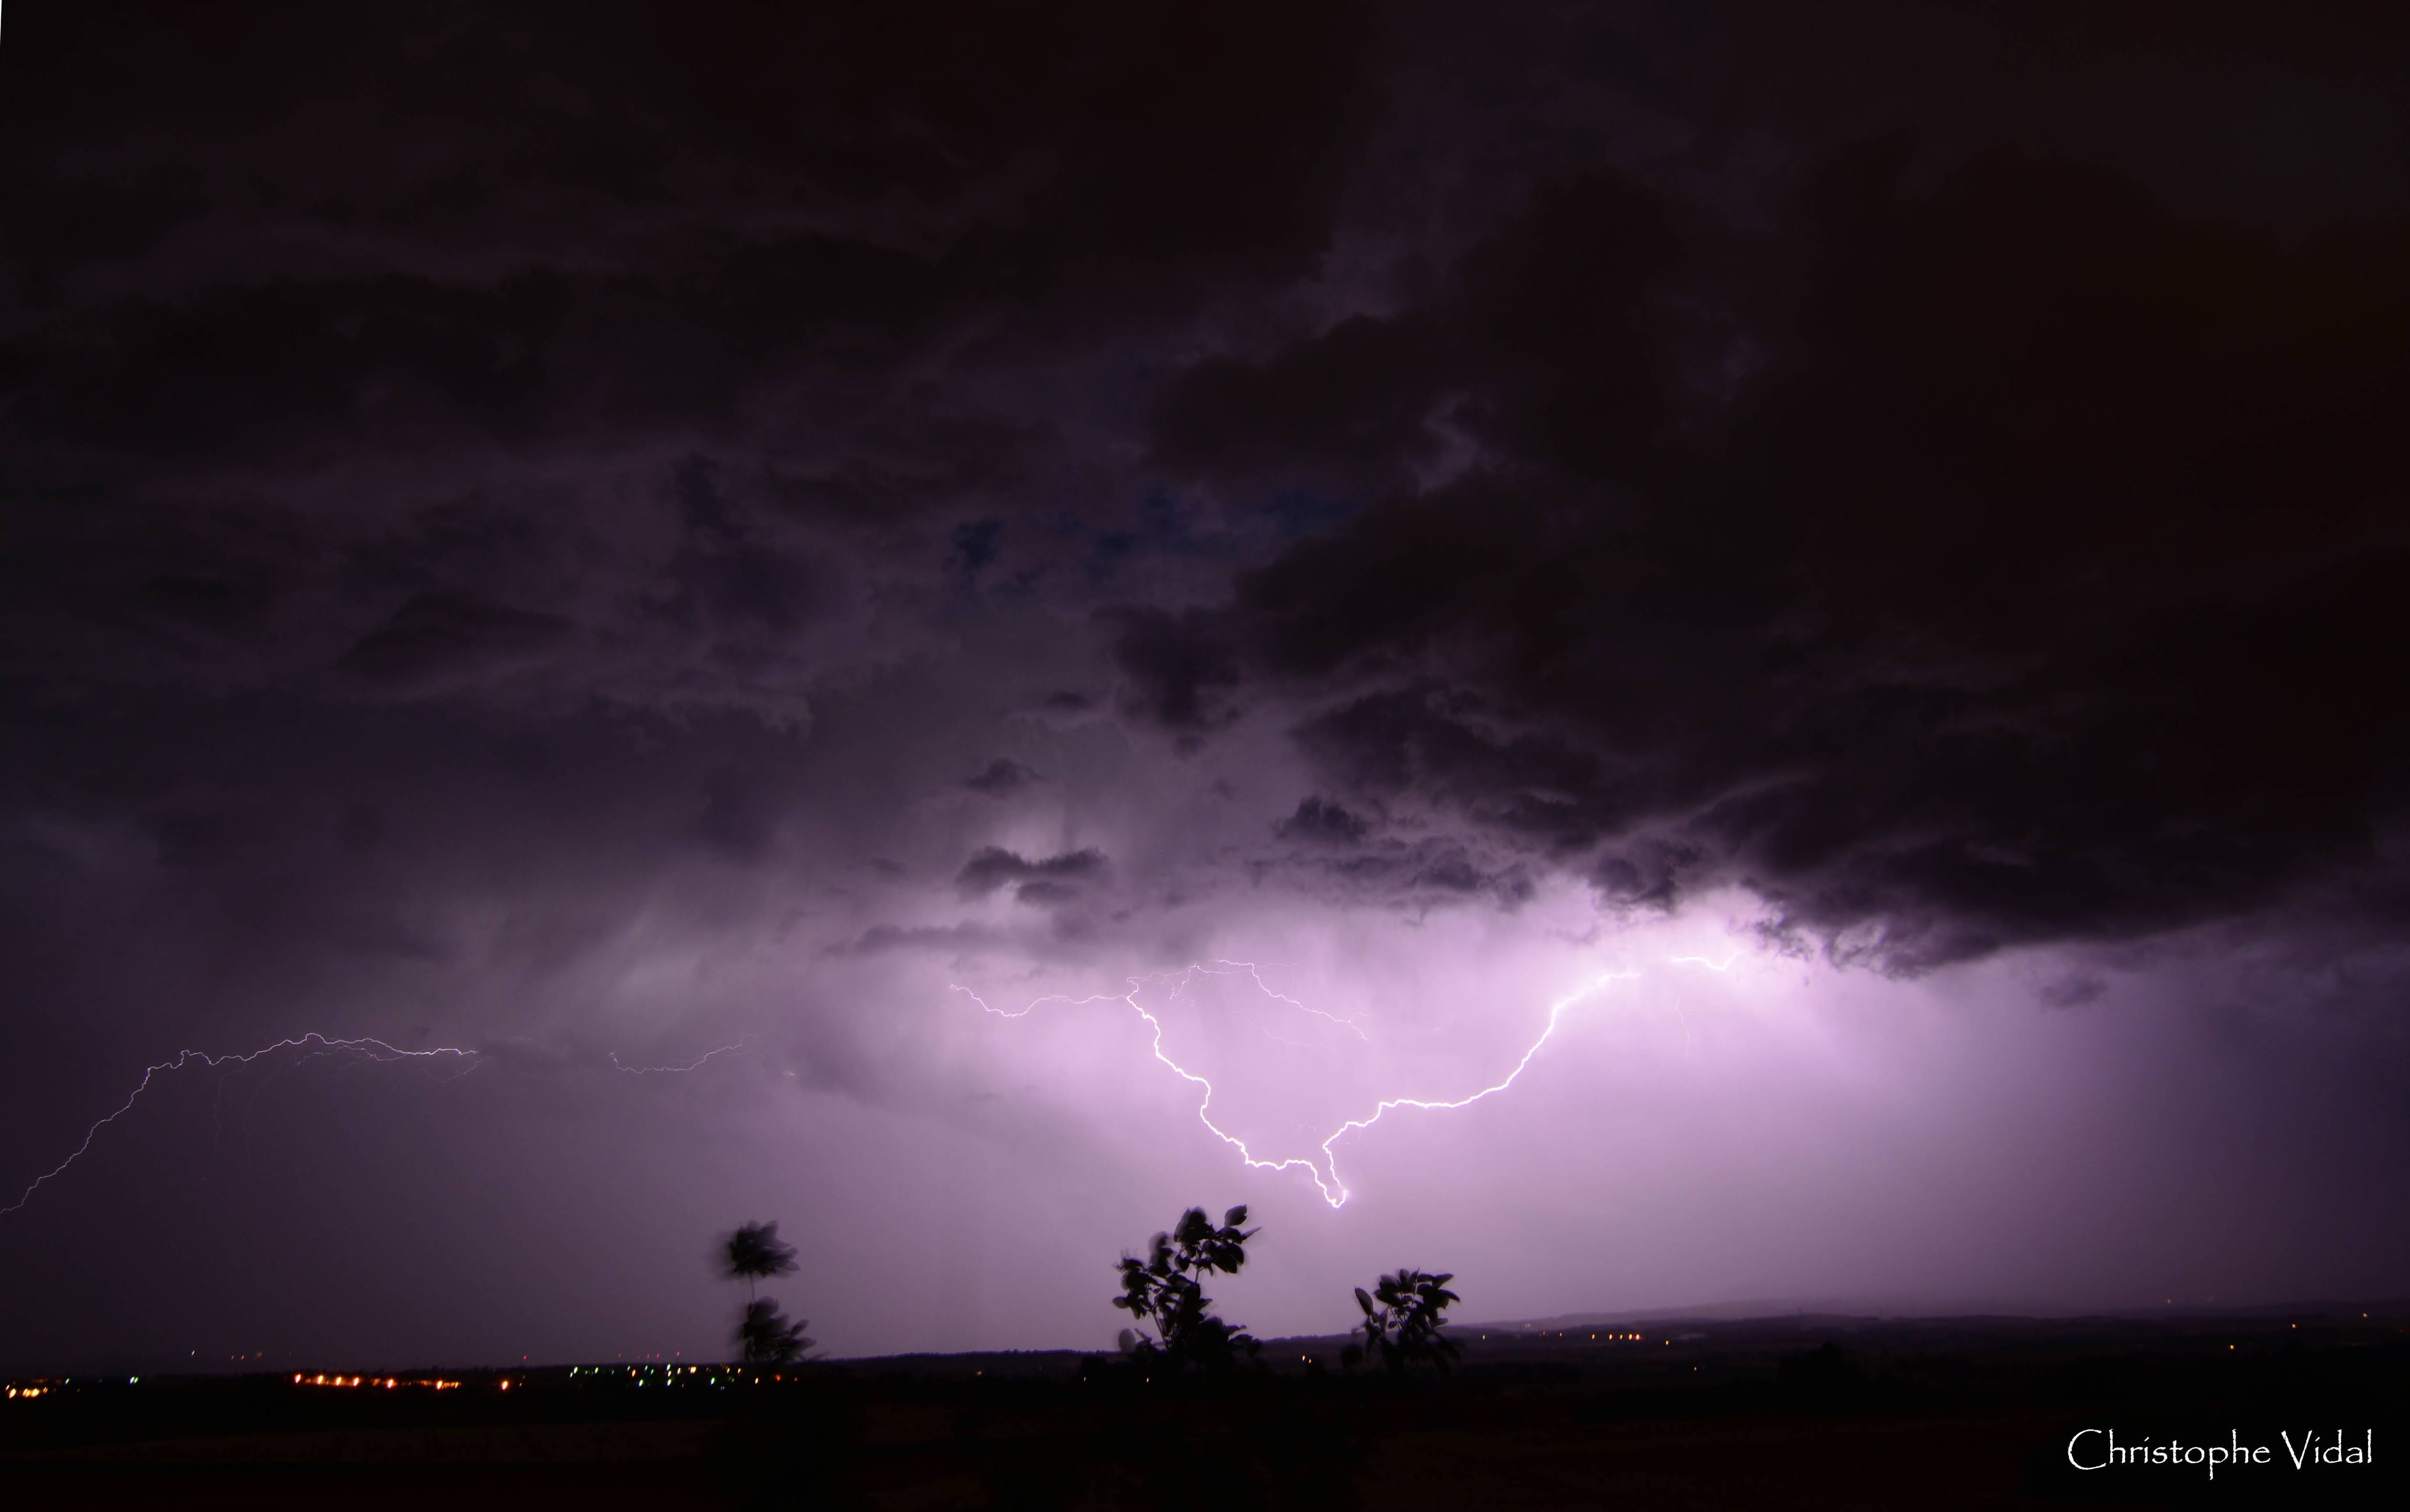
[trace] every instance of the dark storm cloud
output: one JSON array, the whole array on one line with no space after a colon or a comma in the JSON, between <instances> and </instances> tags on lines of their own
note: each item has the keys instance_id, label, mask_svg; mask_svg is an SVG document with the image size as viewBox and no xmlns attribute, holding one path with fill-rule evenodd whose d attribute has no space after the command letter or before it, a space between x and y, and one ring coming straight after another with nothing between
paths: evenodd
<instances>
[{"instance_id":1,"label":"dark storm cloud","mask_svg":"<svg viewBox=\"0 0 2410 1512\"><path fill-rule=\"evenodd\" d=\"M1907 179L1905 151L1883 143L1845 153L1813 179L1770 232L1699 240L1653 193L1595 178L1550 190L1463 257L1448 288L1381 336L1338 328L1240 369L1217 358L1175 383L1157 423L1163 455L1234 485L1263 475L1269 442L1299 469L1359 467L1365 414L1450 415L1481 444L1478 466L1439 490L1392 497L1239 579L1229 610L1146 622L1122 643L1137 712L1190 734L1208 728L1201 689L1235 705L1242 680L1326 701L1296 732L1322 771L1380 802L1416 798L1596 878L1608 898L1670 903L1686 886L1745 881L1833 948L1909 970L2030 941L2144 932L2252 908L2374 864L2372 825L2403 802L2404 706L2371 693L2394 672L2391 594L2410 564L2399 435L2410 428L2410 224L2345 225L2297 238L2173 211L2111 173L2012 152L1981 153L1928 185ZM1382 343L1416 359L1352 365L1330 353ZM1278 401L1292 424L1265 427L1251 407Z\"/></svg>"},{"instance_id":2,"label":"dark storm cloud","mask_svg":"<svg viewBox=\"0 0 2410 1512\"><path fill-rule=\"evenodd\" d=\"M823 954L837 958L863 958L892 952L963 951L996 945L1011 939L1006 932L975 924L930 927L875 926L856 938L827 946Z\"/></svg>"},{"instance_id":3,"label":"dark storm cloud","mask_svg":"<svg viewBox=\"0 0 2410 1512\"><path fill-rule=\"evenodd\" d=\"M758 541L720 497L707 463L692 458L679 470L676 482L686 537L668 569L675 592L661 606L663 613L683 623L706 622L721 631L753 631L774 638L791 634L811 616L816 607L808 572L803 564Z\"/></svg>"},{"instance_id":4,"label":"dark storm cloud","mask_svg":"<svg viewBox=\"0 0 2410 1512\"><path fill-rule=\"evenodd\" d=\"M1340 482L1398 480L1401 468L1434 457L1440 442L1430 425L1444 336L1427 323L1353 317L1260 363L1226 356L1211 357L1187 369L1167 394L1154 422L1156 457L1169 466L1229 475L1322 476Z\"/></svg>"},{"instance_id":5,"label":"dark storm cloud","mask_svg":"<svg viewBox=\"0 0 2410 1512\"><path fill-rule=\"evenodd\" d=\"M1301 800L1293 814L1274 826L1278 837L1316 845L1352 846L1362 842L1370 828L1364 820L1338 804L1311 796Z\"/></svg>"},{"instance_id":6,"label":"dark storm cloud","mask_svg":"<svg viewBox=\"0 0 2410 1512\"><path fill-rule=\"evenodd\" d=\"M696 825L696 832L709 847L730 859L748 863L761 860L771 852L777 816L776 801L758 778L740 770L725 770L713 773L707 785L705 804Z\"/></svg>"},{"instance_id":7,"label":"dark storm cloud","mask_svg":"<svg viewBox=\"0 0 2410 1512\"><path fill-rule=\"evenodd\" d=\"M991 798L1003 799L1045 779L1036 770L1008 757L998 756L963 783L966 788Z\"/></svg>"},{"instance_id":8,"label":"dark storm cloud","mask_svg":"<svg viewBox=\"0 0 2410 1512\"><path fill-rule=\"evenodd\" d=\"M1115 628L1113 657L1125 679L1119 705L1125 714L1192 737L1228 723L1236 714L1223 696L1239 682L1239 665L1233 650L1211 616L1193 612L1177 613L1150 607L1112 611L1103 618Z\"/></svg>"},{"instance_id":9,"label":"dark storm cloud","mask_svg":"<svg viewBox=\"0 0 2410 1512\"><path fill-rule=\"evenodd\" d=\"M6 224L9 668L31 689L181 681L220 690L458 703L540 721L592 702L675 719L721 711L800 727L814 688L934 636L936 596L1017 595L1093 614L1121 716L1198 749L1269 693L1309 704L1295 730L1340 813L1414 810L1642 904L1724 880L1759 886L1799 928L1908 967L2068 934L2148 932L2366 871L2369 818L2399 801L2402 732L2391 701L2361 696L2405 548L2392 448L2406 400L2400 153L2367 136L2401 30L2374 14L2302 24L2276 53L2206 10L2109 21L2047 8L1971 29L1922 7L1594 14L1484 18L1440 7L890 7L872 14L629 4L432 22L268 4L196 18L133 5L41 8L10 30L1 151L19 188ZM2267 127L2186 179L2169 134L2215 114L2221 79ZM730 857L766 855L761 806L728 786L704 800L694 833ZM2166 118L2124 127L2083 102L2126 77ZM2259 161L2330 162L2310 198ZM1104 700L1062 692L1037 717L1073 723ZM1096 460L1137 456L1186 493Z\"/></svg>"},{"instance_id":10,"label":"dark storm cloud","mask_svg":"<svg viewBox=\"0 0 2410 1512\"><path fill-rule=\"evenodd\" d=\"M1511 912L1535 894L1534 870L1511 843L1503 847L1479 836L1429 835L1411 836L1377 831L1375 823L1332 800L1311 795L1271 827L1274 837L1289 845L1288 855L1253 863L1256 882L1277 874L1290 886L1332 901L1421 909L1478 900Z\"/></svg>"},{"instance_id":11,"label":"dark storm cloud","mask_svg":"<svg viewBox=\"0 0 2410 1512\"><path fill-rule=\"evenodd\" d=\"M2188 200L2152 133L2017 103L2165 51L2151 27L2036 14L1979 38L1909 7L1751 17L1721 66L1687 16L1521 18L1473 36L1450 11L909 7L866 16L625 5L438 26L269 5L197 19L98 5L22 17L8 39L7 389L11 667L31 686L156 681L559 713L586 699L676 717L719 709L796 724L817 682L926 628L893 604L940 589L1130 600L1096 612L1122 716L1199 747L1270 689L1309 700L1298 744L1358 809L1419 803L1633 904L1734 879L1764 888L1801 928L1909 966L2065 934L2147 932L2351 872L2400 785L2399 721L2362 688L2404 546L2391 438L2404 420L2403 228L2378 218L2389 158L2331 182L2323 221ZM2374 21L2304 26L2271 62L2206 14L2184 22L2202 65L2325 80L2326 115L2259 89L2273 151L2307 157L2360 114L2393 31ZM1143 423L1150 464L1220 501L1066 479L1116 429L1024 377L1115 350L1181 352L1113 401ZM696 831L729 856L758 855L764 827L723 793ZM2144 68L2137 84L2181 116L2193 86ZM1993 79L1947 111L1913 79ZM1096 706L1074 692L1038 712L1060 724ZM1942 123L1868 139L1883 114Z\"/></svg>"},{"instance_id":12,"label":"dark storm cloud","mask_svg":"<svg viewBox=\"0 0 2410 1512\"><path fill-rule=\"evenodd\" d=\"M1006 848L989 846L978 851L958 872L955 885L968 896L984 896L1010 885L1018 900L1040 904L1066 901L1079 895L1081 886L1102 877L1109 868L1108 857L1099 850L1087 848L1032 860Z\"/></svg>"},{"instance_id":13,"label":"dark storm cloud","mask_svg":"<svg viewBox=\"0 0 2410 1512\"><path fill-rule=\"evenodd\" d=\"M557 617L443 594L421 594L406 602L384 624L347 651L338 665L370 683L397 686L416 686L473 676L486 668L541 655L563 640L569 626Z\"/></svg>"},{"instance_id":14,"label":"dark storm cloud","mask_svg":"<svg viewBox=\"0 0 2410 1512\"><path fill-rule=\"evenodd\" d=\"M159 652L232 676L221 641L270 645L245 671L251 685L288 684L330 665L387 693L494 695L479 670L581 636L547 670L551 692L676 713L717 707L791 714L812 677L861 652L851 617L868 582L925 580L952 556L973 580L997 556L1000 495L1065 462L1061 417L987 378L1178 322L1203 300L1308 272L1322 249L1367 116L1364 20L1347 7L902 7L862 17L751 6L527 6L443 22L262 4L192 18L134 4L35 9L9 29L1 154L17 187L0 249L12 298L0 343L17 598L13 668L31 678L145 679Z\"/></svg>"}]
</instances>

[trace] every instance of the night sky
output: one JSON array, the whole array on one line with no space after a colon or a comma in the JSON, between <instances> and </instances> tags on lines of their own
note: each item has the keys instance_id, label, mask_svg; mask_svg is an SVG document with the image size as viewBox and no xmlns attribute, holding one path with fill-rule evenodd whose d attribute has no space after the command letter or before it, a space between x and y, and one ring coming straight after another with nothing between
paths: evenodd
<instances>
[{"instance_id":1,"label":"night sky","mask_svg":"<svg viewBox=\"0 0 2410 1512\"><path fill-rule=\"evenodd\" d=\"M20 0L0 36L0 1367L723 1358L740 1293L709 1267L716 1234L776 1218L803 1267L772 1289L831 1353L1111 1346L1114 1260L1192 1204L1253 1208L1255 1263L1215 1295L1259 1334L1345 1329L1355 1287L1401 1264L1455 1271L1470 1318L1695 1305L2056 1311L2399 1295L2410 1258L2410 29L2399 7L1873 4L207 5Z\"/></svg>"}]
</instances>

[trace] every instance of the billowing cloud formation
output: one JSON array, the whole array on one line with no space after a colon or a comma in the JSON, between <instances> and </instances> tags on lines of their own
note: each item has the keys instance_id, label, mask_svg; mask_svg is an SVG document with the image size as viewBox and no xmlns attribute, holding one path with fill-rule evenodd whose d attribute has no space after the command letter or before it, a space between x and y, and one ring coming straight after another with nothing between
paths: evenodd
<instances>
[{"instance_id":1,"label":"billowing cloud formation","mask_svg":"<svg viewBox=\"0 0 2410 1512\"><path fill-rule=\"evenodd\" d=\"M633 710L802 718L813 680L867 655L869 585L934 584L947 514L1013 508L1019 485L1065 476L1083 417L1048 393L1013 396L1014 375L1119 340L1235 286L1307 271L1328 235L1344 148L1359 125L1353 25L1343 9L899 8L865 22L733 7L613 6L438 28L266 4L200 21L107 6L22 16L7 39L9 171L24 196L10 223L9 441L18 518L11 669L20 679L151 678L396 697L600 698ZM1110 552L1113 505L1099 502L1087 543ZM97 487L112 499L106 521L65 505Z\"/></svg>"},{"instance_id":2,"label":"billowing cloud formation","mask_svg":"<svg viewBox=\"0 0 2410 1512\"><path fill-rule=\"evenodd\" d=\"M0 1176L12 1195L178 1048L243 1051L311 1031L476 1050L474 1073L338 1098L285 1065L161 1087L0 1233L12 1348L72 1362L197 1333L494 1354L710 1346L709 1297L614 1311L698 1286L679 1231L778 1213L820 1240L816 1328L839 1349L1084 1339L1093 1262L1232 1182L1299 1248L1280 1326L1320 1326L1307 1291L1399 1259L1444 1194L1506 1311L1838 1286L2076 1302L2360 1286L2340 1257L2399 1252L2399 1161L2406 770L2390 592L2410 560L2399 435L2410 428L2410 163L2401 149L2402 21L2345 7L2239 28L2210 7L1694 7L1515 11L1446 5L529 5L436 17L272 3L19 7L0 61ZM1366 1197L1337 1225L1308 1183L1234 1166L1129 1012L994 1019L962 1001L1117 998L1131 977L1218 958L1260 962L1262 990L1363 1027L1366 1083L1332 1079L1274 1018L1203 1010L1182 1025L1257 1125L1290 1138L1291 1095L1455 1098L1515 1063L1549 1002L1600 976L1644 981L1512 1101L1349 1143ZM2205 1148L2237 1154L2292 1206L2241 1241L2179 1191ZM2071 1086L2068 1140L2131 1161L2072 1193L2039 1108ZM157 1297L112 1290L111 1245L193 1257ZM956 1264L965 1213L1012 1210L1010 1263ZM603 1256L576 1282L463 1263L474 1250ZM1930 1260L1869 1260L1857 1236L1931 1222ZM260 1256L346 1255L349 1270L267 1276ZM1527 1257L1614 1254L1616 1278ZM2059 1214L2057 1249L2000 1214ZM1902 1145L1962 1162L1902 1176ZM641 1243L597 1215L655 1211Z\"/></svg>"},{"instance_id":3,"label":"billowing cloud formation","mask_svg":"<svg viewBox=\"0 0 2410 1512\"><path fill-rule=\"evenodd\" d=\"M1377 454L1411 458L1444 409L1479 460L1441 487L1384 495L1344 526L1239 576L1228 610L1121 643L1125 669L1154 680L1136 708L1192 730L1206 668L1231 698L1247 679L1317 701L1296 736L1329 778L1383 803L1413 799L1595 879L1610 898L1670 904L1685 886L1743 881L1781 903L1785 926L1893 966L1924 967L2032 941L2129 936L2269 906L2303 888L2357 900L2388 928L2399 880L2376 838L2405 799L2402 704L2369 695L2387 659L2389 587L2410 565L2395 436L2410 423L2410 310L2393 293L2410 229L2353 227L2299 240L2192 219L2096 170L1991 153L1911 188L1903 147L1851 152L1804 184L1777 232L1685 236L1677 206L1611 180L1563 185L1470 251L1427 309L1338 326L1243 365L1214 358L1173 384L1157 426L1163 454L1213 478L1349 466L1371 411L1417 417Z\"/></svg>"},{"instance_id":4,"label":"billowing cloud formation","mask_svg":"<svg viewBox=\"0 0 2410 1512\"><path fill-rule=\"evenodd\" d=\"M1108 868L1107 857L1093 847L1031 861L1009 850L990 846L982 849L966 861L957 876L957 886L969 894L980 897L1008 886L1014 886L1016 897L1025 901L1052 901L1076 895L1079 884L1103 876Z\"/></svg>"},{"instance_id":5,"label":"billowing cloud formation","mask_svg":"<svg viewBox=\"0 0 2410 1512\"><path fill-rule=\"evenodd\" d=\"M1366 822L1338 804L1311 796L1301 800L1295 813L1275 826L1280 837L1312 844L1345 846L1362 842L1369 829Z\"/></svg>"},{"instance_id":6,"label":"billowing cloud formation","mask_svg":"<svg viewBox=\"0 0 2410 1512\"><path fill-rule=\"evenodd\" d=\"M1039 773L1008 757L998 756L964 782L967 788L993 798L1003 799L1044 779Z\"/></svg>"}]
</instances>

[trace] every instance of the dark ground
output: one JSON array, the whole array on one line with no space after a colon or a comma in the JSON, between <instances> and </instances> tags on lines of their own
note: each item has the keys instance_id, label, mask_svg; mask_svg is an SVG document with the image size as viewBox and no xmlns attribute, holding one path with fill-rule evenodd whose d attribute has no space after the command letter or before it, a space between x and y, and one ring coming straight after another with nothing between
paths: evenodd
<instances>
[{"instance_id":1,"label":"dark ground","mask_svg":"<svg viewBox=\"0 0 2410 1512\"><path fill-rule=\"evenodd\" d=\"M1204 1387L1137 1382L1110 1363L1069 1353L925 1357L838 1362L758 1377L730 1367L614 1366L510 1372L402 1372L394 1387L297 1384L289 1375L65 1382L0 1403L0 1496L12 1505L749 1507L1992 1507L2076 1505L2410 1506L2397 1458L2410 1451L2410 1306L2268 1314L2061 1320L1801 1318L1692 1322L1576 1320L1462 1331L1466 1361L1449 1380L1348 1378L1310 1369L1305 1356L1336 1361L1335 1340L1270 1343L1269 1375ZM2265 1467L2069 1469L2066 1446L2080 1428L2114 1429L2122 1443L2269 1445ZM2294 1468L2278 1433L2310 1431L2376 1447L2374 1464Z\"/></svg>"}]
</instances>

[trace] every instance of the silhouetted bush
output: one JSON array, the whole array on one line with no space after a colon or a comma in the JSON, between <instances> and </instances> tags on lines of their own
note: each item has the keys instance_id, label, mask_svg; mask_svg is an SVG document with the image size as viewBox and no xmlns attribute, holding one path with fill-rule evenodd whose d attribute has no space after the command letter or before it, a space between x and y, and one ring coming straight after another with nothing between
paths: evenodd
<instances>
[{"instance_id":1,"label":"silhouetted bush","mask_svg":"<svg viewBox=\"0 0 2410 1512\"><path fill-rule=\"evenodd\" d=\"M1131 1314L1136 1329L1125 1332L1125 1348L1142 1374L1153 1375L1158 1370L1220 1372L1260 1354L1260 1344L1242 1330L1208 1311L1212 1299L1202 1292L1201 1277L1214 1271L1236 1274L1245 1261L1244 1246L1256 1231L1241 1231L1248 1211L1243 1204L1229 1209L1221 1227L1212 1225L1202 1209L1188 1209L1171 1231L1154 1235L1146 1260L1125 1255L1118 1263L1123 1289L1112 1304Z\"/></svg>"},{"instance_id":2,"label":"silhouetted bush","mask_svg":"<svg viewBox=\"0 0 2410 1512\"><path fill-rule=\"evenodd\" d=\"M1349 1346L1343 1353L1343 1362L1351 1368L1368 1357L1379 1359L1392 1374L1402 1373L1410 1363L1428 1361L1445 1375L1460 1353L1460 1346L1439 1332L1445 1325L1445 1309L1461 1299L1445 1289L1453 1273L1430 1274L1405 1268L1396 1274L1382 1275L1372 1293L1358 1287L1354 1293L1365 1318L1360 1327L1366 1340L1362 1346Z\"/></svg>"}]
</instances>

